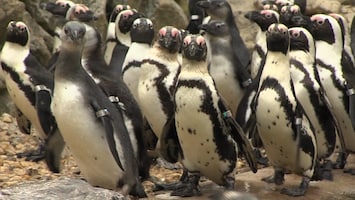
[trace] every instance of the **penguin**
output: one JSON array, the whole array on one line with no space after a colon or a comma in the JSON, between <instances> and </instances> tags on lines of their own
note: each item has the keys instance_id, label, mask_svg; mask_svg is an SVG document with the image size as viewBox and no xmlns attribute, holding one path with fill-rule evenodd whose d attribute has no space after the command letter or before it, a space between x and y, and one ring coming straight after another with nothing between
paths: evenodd
<instances>
[{"instance_id":1,"label":"penguin","mask_svg":"<svg viewBox=\"0 0 355 200\"><path fill-rule=\"evenodd\" d=\"M271 24L280 22L279 21L279 13L273 10L262 10L260 11L250 11L245 14L244 17L257 24L259 28L259 29L256 36L254 49L252 54L251 61L250 69L251 73L251 77L254 79L255 78L257 74L263 59L264 59L266 52L267 48L266 47L266 33L267 29Z\"/></svg>"},{"instance_id":2,"label":"penguin","mask_svg":"<svg viewBox=\"0 0 355 200\"><path fill-rule=\"evenodd\" d=\"M60 140L60 134L57 130L57 127L55 119L50 110L50 104L52 100L53 82L53 75L43 67L30 51L30 31L27 25L21 21L10 21L7 27L6 40L1 52L0 56L2 71L4 75L7 89L10 97L16 106L20 111L31 123L31 127L30 132L35 132L42 140L50 141L52 136L54 135L58 136L58 152L53 152L50 158L52 162L47 162L48 167L54 172L58 172L60 167L59 162L61 158L61 152L64 147L64 142ZM48 146L45 144L44 149L40 147L40 151L32 155L32 152L20 155L27 155L29 160L39 160L45 158L46 154L46 149L52 149L53 146Z\"/></svg>"},{"instance_id":3,"label":"penguin","mask_svg":"<svg viewBox=\"0 0 355 200\"><path fill-rule=\"evenodd\" d=\"M212 76L221 95L225 99L227 106L232 110L233 116L236 114L236 110L242 97L244 94L244 85L245 87L244 77L248 77L248 80L251 81L251 77L250 76L240 62L238 58L233 52L232 39L230 35L229 27L224 21L218 20L210 20L207 24L203 24L199 27L206 32L205 36L209 47L211 56L210 57L210 66L209 70ZM238 74L242 74L243 78ZM250 83L248 82L246 84Z\"/></svg>"},{"instance_id":4,"label":"penguin","mask_svg":"<svg viewBox=\"0 0 355 200\"><path fill-rule=\"evenodd\" d=\"M355 16L354 16L351 23L350 30L350 42L351 40L350 44L353 56L355 57L355 19L354 21L355 17Z\"/></svg>"},{"instance_id":5,"label":"penguin","mask_svg":"<svg viewBox=\"0 0 355 200\"><path fill-rule=\"evenodd\" d=\"M266 1L262 2L262 9L265 10L273 10L277 12L279 11L279 10L275 2L276 1Z\"/></svg>"},{"instance_id":6,"label":"penguin","mask_svg":"<svg viewBox=\"0 0 355 200\"><path fill-rule=\"evenodd\" d=\"M298 5L284 5L286 6L282 6L280 10L280 23L282 23L288 27L291 28L293 25L292 17L296 15L300 15L301 13L300 9Z\"/></svg>"},{"instance_id":7,"label":"penguin","mask_svg":"<svg viewBox=\"0 0 355 200\"><path fill-rule=\"evenodd\" d=\"M146 54L146 58L141 61L137 87L137 92L138 102L142 111L142 112L151 128L155 134L158 140L159 140L167 120L170 119L173 114L174 107L172 98L178 74L179 74L181 65L178 60L178 51L180 50L181 42L181 36L180 32L177 28L170 26L163 26L158 32L157 39L153 46Z\"/></svg>"},{"instance_id":8,"label":"penguin","mask_svg":"<svg viewBox=\"0 0 355 200\"><path fill-rule=\"evenodd\" d=\"M227 189L234 189L235 185L235 176L237 153L237 144L234 137L239 137L233 135L244 135L244 133L238 132L233 132L237 129L232 129L226 119L229 116L232 120L230 112L224 104L222 99L219 95L213 79L210 75L208 70L207 51L207 41L200 35L189 35L184 38L182 49L183 62L176 86L174 96L175 112L174 116L176 129L181 149L180 155L182 164L188 171L188 181L173 191L170 195L177 196L192 196L201 195L198 187L200 176L204 176L216 183L223 186ZM245 144L250 144L245 138ZM256 167L252 170L256 173Z\"/></svg>"},{"instance_id":9,"label":"penguin","mask_svg":"<svg viewBox=\"0 0 355 200\"><path fill-rule=\"evenodd\" d=\"M186 28L187 31L191 34L196 34L200 32L199 27L199 25L201 25L203 21L206 16L205 11L201 8L196 5L197 2L202 0L189 0L188 4L188 8L190 17L189 23Z\"/></svg>"},{"instance_id":10,"label":"penguin","mask_svg":"<svg viewBox=\"0 0 355 200\"><path fill-rule=\"evenodd\" d=\"M336 13L330 13L329 15L335 18L338 22L341 28L343 39L344 46L343 48L342 65L349 65L349 67L355 67L354 62L354 56L353 56L350 44L351 44L350 35L348 20L341 15Z\"/></svg>"},{"instance_id":11,"label":"penguin","mask_svg":"<svg viewBox=\"0 0 355 200\"><path fill-rule=\"evenodd\" d=\"M110 60L109 64L110 68L112 68L116 70L113 72L119 75L123 72L122 71L123 64L129 48L131 44L130 31L130 30L135 19L142 17L144 17L145 16L137 11L138 10L132 9L128 9L120 12L117 16L115 22L115 27L116 43L114 47L110 47L106 48L105 53L105 60Z\"/></svg>"},{"instance_id":12,"label":"penguin","mask_svg":"<svg viewBox=\"0 0 355 200\"><path fill-rule=\"evenodd\" d=\"M153 41L155 33L154 32L154 28L153 24L151 20L147 18L138 18L133 22L130 34L131 41L131 45L129 48L123 64L122 71L122 77L124 81L129 88L133 95L138 102L138 77L140 77L140 67L143 59L148 58L147 54L148 54L152 46ZM138 55L137 52L141 52Z\"/></svg>"},{"instance_id":13,"label":"penguin","mask_svg":"<svg viewBox=\"0 0 355 200\"><path fill-rule=\"evenodd\" d=\"M111 13L108 23L106 35L105 48L105 53L104 55L106 64L110 65L112 53L117 42L117 40L115 32L115 21L117 17L120 12L126 10L130 9L132 8L128 5L117 4Z\"/></svg>"},{"instance_id":14,"label":"penguin","mask_svg":"<svg viewBox=\"0 0 355 200\"><path fill-rule=\"evenodd\" d=\"M230 4L225 0L211 0L209 1L199 1L196 5L204 9L207 15L210 16L210 20L222 20L228 25L230 33L231 38L232 49L234 49L235 57L238 58L245 70L250 63L250 57L249 52L243 40L240 35L238 28L236 24ZM244 77L245 73L240 75L243 82L246 81L246 86L250 84L248 76Z\"/></svg>"},{"instance_id":15,"label":"penguin","mask_svg":"<svg viewBox=\"0 0 355 200\"><path fill-rule=\"evenodd\" d=\"M264 146L270 164L274 169L274 175L262 179L263 181L275 183L279 185L283 184L285 169L303 176L300 186L295 188L283 188L280 193L292 196L303 196L307 190L316 165L317 157L317 146L313 129L304 111L302 106L297 100L291 78L290 72L289 43L290 40L287 27L282 24L273 24L268 28L267 35L267 51L265 63L262 70L259 84L256 96L252 105L255 116L257 129Z\"/></svg>"},{"instance_id":16,"label":"penguin","mask_svg":"<svg viewBox=\"0 0 355 200\"><path fill-rule=\"evenodd\" d=\"M323 170L320 179L324 178L329 180L333 179L331 174L332 164L328 158L334 152L336 138L338 133L336 120L329 104L324 90L319 83L319 78L315 64L315 43L313 37L310 32L303 28L299 27L289 28L290 40L290 51L289 53L291 66L290 67L291 78L293 83L296 97L304 109L313 127L317 144L318 159L323 163L321 167Z\"/></svg>"},{"instance_id":17,"label":"penguin","mask_svg":"<svg viewBox=\"0 0 355 200\"><path fill-rule=\"evenodd\" d=\"M320 82L324 89L329 93L328 98L339 126L340 131L338 144L342 145L341 147L338 159L335 168L344 168L348 154L349 153L354 151L355 145L353 142L355 136L353 124L354 118L354 108L353 106L354 102L353 89L355 77L353 67L342 66L343 44L341 28L338 22L331 15L317 14L310 17L313 25L313 34L315 41L317 51L316 52L316 65L320 79Z\"/></svg>"},{"instance_id":18,"label":"penguin","mask_svg":"<svg viewBox=\"0 0 355 200\"><path fill-rule=\"evenodd\" d=\"M299 6L300 10L302 14L305 14L306 10L307 2L307 0L276 0L275 2L277 6L278 4L279 10L280 11L282 10L280 9L284 6L288 6L295 5Z\"/></svg>"},{"instance_id":19,"label":"penguin","mask_svg":"<svg viewBox=\"0 0 355 200\"><path fill-rule=\"evenodd\" d=\"M64 26L60 36L62 41L61 50L58 58L54 75L54 85L53 100L51 104L52 111L57 121L58 127L61 131L63 137L71 151L83 175L89 184L109 189L121 190L124 195L129 194L140 197L146 197L143 186L139 180L137 161L134 156L132 144L129 137L122 113L112 104L104 93L84 69L81 63L81 53L84 46L86 30L85 25L76 21L69 21Z\"/></svg>"},{"instance_id":20,"label":"penguin","mask_svg":"<svg viewBox=\"0 0 355 200\"><path fill-rule=\"evenodd\" d=\"M108 98L122 113L124 118L124 122L127 128L133 147L134 153L139 164L139 175L143 180L149 177L150 160L147 154L147 150L144 141L145 138L143 134L143 117L140 109L138 105L126 84L123 81L121 77L111 72L113 71L105 62L103 56L101 34L95 29L89 25L85 25L86 30L85 39L86 41L83 48L82 57L82 65L86 72L92 77L95 82L104 92Z\"/></svg>"}]
</instances>

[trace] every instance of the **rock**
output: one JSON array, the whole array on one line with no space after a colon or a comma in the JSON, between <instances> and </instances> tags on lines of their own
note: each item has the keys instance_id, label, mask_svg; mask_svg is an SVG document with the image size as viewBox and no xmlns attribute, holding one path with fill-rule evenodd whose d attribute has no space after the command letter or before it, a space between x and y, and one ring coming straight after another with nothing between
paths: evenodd
<instances>
[{"instance_id":1,"label":"rock","mask_svg":"<svg viewBox=\"0 0 355 200\"><path fill-rule=\"evenodd\" d=\"M0 199L12 200L29 199L45 199L49 200L62 199L72 199L79 200L83 199L88 200L94 200L109 199L120 200L127 199L121 194L117 192L110 190L94 187L93 187L83 180L71 178L62 177L55 180L47 181L26 182L26 183L0 190Z\"/></svg>"}]
</instances>

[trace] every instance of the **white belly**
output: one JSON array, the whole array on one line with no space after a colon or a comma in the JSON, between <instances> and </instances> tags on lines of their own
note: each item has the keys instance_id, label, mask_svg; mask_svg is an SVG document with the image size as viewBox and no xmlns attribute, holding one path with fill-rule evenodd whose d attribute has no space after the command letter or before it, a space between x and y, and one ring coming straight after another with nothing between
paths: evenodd
<instances>
[{"instance_id":1,"label":"white belly","mask_svg":"<svg viewBox=\"0 0 355 200\"><path fill-rule=\"evenodd\" d=\"M118 166L111 153L108 146L105 133L102 126L98 121L88 105L84 105L83 97L77 87L69 83L62 83L56 82L52 106L53 113L56 118L58 126L66 143L72 152L83 175L91 185L112 189L117 188L117 182L122 176L122 171Z\"/></svg>"},{"instance_id":2,"label":"white belly","mask_svg":"<svg viewBox=\"0 0 355 200\"><path fill-rule=\"evenodd\" d=\"M202 108L200 108L201 96L203 94L201 90L182 87L180 87L175 96L177 109L175 115L175 121L179 139L184 154L184 158L182 161L183 165L190 171L199 171L200 173L218 184L222 184L222 177L232 164L231 162L226 160L222 161L216 151L217 147L213 140L213 126L210 122L210 117L206 114L202 112L196 112Z\"/></svg>"},{"instance_id":3,"label":"white belly","mask_svg":"<svg viewBox=\"0 0 355 200\"><path fill-rule=\"evenodd\" d=\"M23 91L19 89L17 83L14 82L9 75L9 74L5 73L5 78L7 90L12 100L15 104L18 109L27 117L35 128L41 138L45 138L47 137L42 128L41 127L37 113L37 112L35 108L28 100Z\"/></svg>"},{"instance_id":4,"label":"white belly","mask_svg":"<svg viewBox=\"0 0 355 200\"><path fill-rule=\"evenodd\" d=\"M240 86L239 81L234 78L235 74L234 70L234 66L230 65L232 64L226 60L225 60L223 56L213 56L212 62L210 70L210 73L214 80L218 91L219 93L223 98L231 110L233 114L233 116L235 116L238 105L244 94L243 90Z\"/></svg>"}]
</instances>

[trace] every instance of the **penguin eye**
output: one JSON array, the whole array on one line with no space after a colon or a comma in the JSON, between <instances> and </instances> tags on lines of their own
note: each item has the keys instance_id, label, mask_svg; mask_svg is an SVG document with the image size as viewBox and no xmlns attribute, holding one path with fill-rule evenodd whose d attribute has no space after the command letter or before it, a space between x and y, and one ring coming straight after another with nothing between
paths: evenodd
<instances>
[{"instance_id":1,"label":"penguin eye","mask_svg":"<svg viewBox=\"0 0 355 200\"><path fill-rule=\"evenodd\" d=\"M185 40L183 43L183 47L186 47L188 44Z\"/></svg>"},{"instance_id":2,"label":"penguin eye","mask_svg":"<svg viewBox=\"0 0 355 200\"><path fill-rule=\"evenodd\" d=\"M67 35L69 31L68 28L64 28L64 33Z\"/></svg>"},{"instance_id":3,"label":"penguin eye","mask_svg":"<svg viewBox=\"0 0 355 200\"><path fill-rule=\"evenodd\" d=\"M316 22L320 25L323 25L324 23L324 21L322 20L320 20Z\"/></svg>"},{"instance_id":4,"label":"penguin eye","mask_svg":"<svg viewBox=\"0 0 355 200\"><path fill-rule=\"evenodd\" d=\"M138 25L137 24L133 24L132 27L134 29L136 29Z\"/></svg>"},{"instance_id":5,"label":"penguin eye","mask_svg":"<svg viewBox=\"0 0 355 200\"><path fill-rule=\"evenodd\" d=\"M149 29L153 29L153 25L151 24L149 24Z\"/></svg>"},{"instance_id":6,"label":"penguin eye","mask_svg":"<svg viewBox=\"0 0 355 200\"><path fill-rule=\"evenodd\" d=\"M293 32L295 33L292 33L292 37L295 38L297 38L301 35L297 32Z\"/></svg>"},{"instance_id":7,"label":"penguin eye","mask_svg":"<svg viewBox=\"0 0 355 200\"><path fill-rule=\"evenodd\" d=\"M269 13L268 13L264 16L267 18L271 18L272 15Z\"/></svg>"}]
</instances>

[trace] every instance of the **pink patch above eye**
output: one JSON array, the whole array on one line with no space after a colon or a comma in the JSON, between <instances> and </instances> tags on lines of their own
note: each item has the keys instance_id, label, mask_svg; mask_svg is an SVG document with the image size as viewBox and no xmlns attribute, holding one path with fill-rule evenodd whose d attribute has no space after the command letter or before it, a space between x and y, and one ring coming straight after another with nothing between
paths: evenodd
<instances>
[{"instance_id":1,"label":"pink patch above eye","mask_svg":"<svg viewBox=\"0 0 355 200\"><path fill-rule=\"evenodd\" d=\"M184 43L188 45L189 44L191 43L191 36L187 36L186 38L185 36Z\"/></svg>"},{"instance_id":2,"label":"pink patch above eye","mask_svg":"<svg viewBox=\"0 0 355 200\"><path fill-rule=\"evenodd\" d=\"M124 10L122 14L124 18L128 18L126 17L130 16L134 14L132 10L126 10L125 12Z\"/></svg>"},{"instance_id":3,"label":"pink patch above eye","mask_svg":"<svg viewBox=\"0 0 355 200\"><path fill-rule=\"evenodd\" d=\"M161 28L158 33L160 36L165 36L167 31L167 29L165 28Z\"/></svg>"},{"instance_id":4,"label":"pink patch above eye","mask_svg":"<svg viewBox=\"0 0 355 200\"><path fill-rule=\"evenodd\" d=\"M205 43L205 41L204 37L200 36L199 35L196 39L197 44L199 44L200 45Z\"/></svg>"},{"instance_id":5,"label":"pink patch above eye","mask_svg":"<svg viewBox=\"0 0 355 200\"><path fill-rule=\"evenodd\" d=\"M175 37L179 34L179 30L175 28L174 27L171 31L172 36Z\"/></svg>"}]
</instances>

